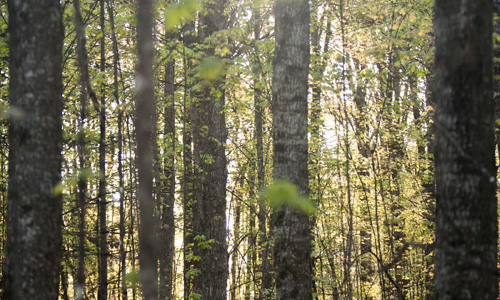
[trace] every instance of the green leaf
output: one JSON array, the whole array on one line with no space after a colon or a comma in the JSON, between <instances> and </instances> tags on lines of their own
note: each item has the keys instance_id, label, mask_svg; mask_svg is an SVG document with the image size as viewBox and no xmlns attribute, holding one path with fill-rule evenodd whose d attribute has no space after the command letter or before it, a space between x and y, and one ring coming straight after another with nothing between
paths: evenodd
<instances>
[{"instance_id":1,"label":"green leaf","mask_svg":"<svg viewBox=\"0 0 500 300\"><path fill-rule=\"evenodd\" d=\"M136 286L138 285L140 281L138 272L136 270L132 270L132 271L126 274L126 280L129 284L131 286Z\"/></svg>"},{"instance_id":2,"label":"green leaf","mask_svg":"<svg viewBox=\"0 0 500 300\"><path fill-rule=\"evenodd\" d=\"M59 182L53 189L53 191L52 191L55 196L61 195L63 192L65 187L63 183L61 182Z\"/></svg>"},{"instance_id":3,"label":"green leaf","mask_svg":"<svg viewBox=\"0 0 500 300\"><path fill-rule=\"evenodd\" d=\"M224 66L223 62L219 59L215 57L208 57L203 60L200 67L200 76L202 79L211 81L216 80L218 76L222 74L224 71Z\"/></svg>"},{"instance_id":4,"label":"green leaf","mask_svg":"<svg viewBox=\"0 0 500 300\"><path fill-rule=\"evenodd\" d=\"M201 271L199 269L193 268L189 270L188 270L185 275L186 278L190 278L195 277L201 274Z\"/></svg>"},{"instance_id":5,"label":"green leaf","mask_svg":"<svg viewBox=\"0 0 500 300\"><path fill-rule=\"evenodd\" d=\"M188 21L194 18L199 7L200 6L199 1L195 0L181 0L179 3L170 5L166 10L165 15L166 23L165 25L167 30L171 31L175 29L175 27L182 23L183 20Z\"/></svg>"},{"instance_id":6,"label":"green leaf","mask_svg":"<svg viewBox=\"0 0 500 300\"><path fill-rule=\"evenodd\" d=\"M195 255L191 253L190 253L186 255L186 261L190 262L193 261L199 261L200 259L200 257Z\"/></svg>"},{"instance_id":7,"label":"green leaf","mask_svg":"<svg viewBox=\"0 0 500 300\"><path fill-rule=\"evenodd\" d=\"M196 241L205 241L206 239L207 238L203 235L197 235L193 238L195 242Z\"/></svg>"},{"instance_id":8,"label":"green leaf","mask_svg":"<svg viewBox=\"0 0 500 300\"><path fill-rule=\"evenodd\" d=\"M296 209L310 215L316 213L316 208L314 204L307 198L300 195L299 191L297 186L289 181L284 180L280 180L275 182L274 184L265 189L264 194L268 199L271 207L275 208L288 207Z\"/></svg>"}]
</instances>

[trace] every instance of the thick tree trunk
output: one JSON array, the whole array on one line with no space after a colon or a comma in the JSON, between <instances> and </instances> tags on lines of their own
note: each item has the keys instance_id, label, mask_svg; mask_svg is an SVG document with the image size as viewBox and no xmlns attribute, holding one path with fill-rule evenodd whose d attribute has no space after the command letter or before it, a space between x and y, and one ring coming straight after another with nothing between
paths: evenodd
<instances>
[{"instance_id":1,"label":"thick tree trunk","mask_svg":"<svg viewBox=\"0 0 500 300\"><path fill-rule=\"evenodd\" d=\"M494 110L492 96L492 0L465 0L460 2L445 0L437 0L435 10L436 56L436 182L437 186L436 229L436 273L435 278L437 299L498 299L497 264L497 243L498 229L497 223L496 174L494 148Z\"/></svg>"},{"instance_id":2,"label":"thick tree trunk","mask_svg":"<svg viewBox=\"0 0 500 300\"><path fill-rule=\"evenodd\" d=\"M273 121L274 133L274 180L286 179L298 186L301 194L307 197L308 193L308 117L307 98L310 55L309 38L309 4L307 0L290 1L286 0L276 0L275 4L276 34L276 44L274 64L273 91L274 117ZM273 220L275 224L275 254L276 296L278 300L299 299L303 300L312 299L311 248L311 240L309 216L303 212L289 207L280 207L273 212Z\"/></svg>"},{"instance_id":3,"label":"thick tree trunk","mask_svg":"<svg viewBox=\"0 0 500 300\"><path fill-rule=\"evenodd\" d=\"M158 255L156 233L155 226L153 218L154 204L152 196L153 189L152 180L152 155L151 151L153 131L157 129L153 123L153 117L155 106L153 84L153 54L152 31L152 0L139 0L137 20L138 61L136 88L137 92L136 115L137 164L139 185L138 192L140 218L139 231L139 249L140 277L143 295L146 300L151 300L158 299L158 278L157 265Z\"/></svg>"},{"instance_id":4,"label":"thick tree trunk","mask_svg":"<svg viewBox=\"0 0 500 300\"><path fill-rule=\"evenodd\" d=\"M226 236L226 196L227 164L225 152L225 146L227 133L224 109L225 104L224 77L220 73L214 81L206 80L202 82L203 88L198 95L193 111L193 136L196 183L196 195L195 214L200 216L199 223L194 225L195 234L199 239L194 243L198 245L200 252L201 290L193 292L200 293L202 299L223 300L227 298L228 258ZM226 5L226 0L218 0L207 4L207 14L200 17L200 30L199 34L201 40L211 37L213 33L226 28L227 24L224 9ZM207 46L206 57L213 57L216 49L212 46Z\"/></svg>"},{"instance_id":5,"label":"thick tree trunk","mask_svg":"<svg viewBox=\"0 0 500 300\"><path fill-rule=\"evenodd\" d=\"M17 113L10 115L9 138L10 143L9 162L8 202L6 262L4 276L2 299L16 300L21 299L58 299L59 289L59 277L62 248L61 244L62 206L61 195L56 188L60 183L62 138L62 53L63 29L60 3L56 0L32 1L8 0L10 43L10 79L9 94L11 111Z\"/></svg>"}]
</instances>

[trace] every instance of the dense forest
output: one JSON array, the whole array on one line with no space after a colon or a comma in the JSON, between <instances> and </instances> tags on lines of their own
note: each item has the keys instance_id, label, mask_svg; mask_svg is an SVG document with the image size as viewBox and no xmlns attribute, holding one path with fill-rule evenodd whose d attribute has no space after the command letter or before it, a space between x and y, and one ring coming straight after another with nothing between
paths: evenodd
<instances>
[{"instance_id":1,"label":"dense forest","mask_svg":"<svg viewBox=\"0 0 500 300\"><path fill-rule=\"evenodd\" d=\"M494 45L500 41L500 1L481 0L79 0L1 0L0 5L0 272L2 299L110 299L202 299L206 300L297 299L498 299L498 257L497 168L500 145L500 124L500 50Z\"/></svg>"}]
</instances>

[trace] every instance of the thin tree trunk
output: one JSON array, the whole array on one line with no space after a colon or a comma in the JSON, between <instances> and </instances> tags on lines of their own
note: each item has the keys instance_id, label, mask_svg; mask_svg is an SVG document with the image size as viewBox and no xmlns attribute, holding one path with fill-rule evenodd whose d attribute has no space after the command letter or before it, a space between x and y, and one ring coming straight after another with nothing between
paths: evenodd
<instances>
[{"instance_id":1,"label":"thin tree trunk","mask_svg":"<svg viewBox=\"0 0 500 300\"><path fill-rule=\"evenodd\" d=\"M134 152L132 148L132 143L133 139L131 133L130 118L126 116L125 121L125 128L127 133L128 147L128 157L130 158L129 165L131 166L129 169L129 181L130 185L129 190L129 201L130 207L129 211L130 217L130 225L127 230L128 230L129 239L131 251L131 266L132 272L136 272L137 259L137 250L134 235L134 229L136 225L137 216L137 211L136 207L138 206L136 199L137 191L137 174L135 171L137 168L137 155L134 159ZM136 285L132 285L132 299L135 300L137 297L137 292Z\"/></svg>"},{"instance_id":2,"label":"thin tree trunk","mask_svg":"<svg viewBox=\"0 0 500 300\"><path fill-rule=\"evenodd\" d=\"M321 146L320 131L322 123L321 114L321 109L322 87L325 69L327 62L324 55L329 51L329 47L331 35L331 24L326 14L330 11L326 8L321 17L319 15L319 8L312 16L316 19L311 21L315 24L311 36L311 45L312 55L314 55L316 64L312 65L312 97L311 106L309 110L310 127L309 154L309 162L310 198L318 206L322 195L321 178L321 167L320 163L321 151ZM324 43L324 47L322 50L320 45L323 23L326 17L326 29ZM313 215L310 219L310 224L311 228L315 228L317 216ZM313 275L315 271L315 260L311 260L311 271ZM315 279L313 282L313 292L318 295ZM314 240L314 230L311 230L311 239ZM314 6L318 5L318 1L313 1Z\"/></svg>"},{"instance_id":3,"label":"thin tree trunk","mask_svg":"<svg viewBox=\"0 0 500 300\"><path fill-rule=\"evenodd\" d=\"M256 211L254 203L249 203L249 211L248 216L249 220L248 227L248 244L247 248L246 269L245 296L245 300L250 300L252 293L252 286L254 286L255 281L254 267L256 263L256 246L255 223L255 211ZM255 199L255 193L253 190L254 186L249 187L252 189L249 194L250 199ZM252 184L254 181L252 179Z\"/></svg>"},{"instance_id":4,"label":"thin tree trunk","mask_svg":"<svg viewBox=\"0 0 500 300\"><path fill-rule=\"evenodd\" d=\"M60 274L61 278L61 287L60 285L61 293L61 298L64 300L69 300L68 287L69 286L68 279L68 273L62 266ZM66 250L63 250L63 254L65 251Z\"/></svg>"},{"instance_id":5,"label":"thin tree trunk","mask_svg":"<svg viewBox=\"0 0 500 300\"><path fill-rule=\"evenodd\" d=\"M174 212L175 190L175 145L176 141L175 118L175 88L174 84L175 78L175 60L172 52L174 48L170 47L170 57L167 61L165 67L165 87L164 91L165 107L164 116L165 114L165 125L164 129L166 149L163 160L165 180L161 183L164 189L162 201L161 232L161 247L162 249L160 257L160 299L172 299L173 295L173 268L175 235ZM170 43L173 37L170 31L166 35L166 42Z\"/></svg>"},{"instance_id":6,"label":"thin tree trunk","mask_svg":"<svg viewBox=\"0 0 500 300\"><path fill-rule=\"evenodd\" d=\"M231 297L229 298L232 300L236 300L239 295L239 289L238 287L239 283L239 279L236 271L238 262L238 258L239 252L237 248L234 248L231 254L231 272L232 284L230 290ZM234 230L234 237L235 244L236 246L240 239L240 234L241 228L240 230L241 212L241 205L238 200L234 201L234 196L231 202L235 205L234 212L235 217Z\"/></svg>"},{"instance_id":7,"label":"thin tree trunk","mask_svg":"<svg viewBox=\"0 0 500 300\"><path fill-rule=\"evenodd\" d=\"M7 200L7 186L3 184L0 188L0 212L1 216L0 233L2 236L0 247L1 247L0 252L5 254L6 248L6 228L7 224L6 220ZM7 149L3 149L2 153L0 170L0 175L3 179L8 178L8 170L6 169L8 161L8 153ZM5 255L0 258L0 270L1 274L6 274L4 273L5 261ZM0 287L2 286L3 276L0 279Z\"/></svg>"},{"instance_id":8,"label":"thin tree trunk","mask_svg":"<svg viewBox=\"0 0 500 300\"><path fill-rule=\"evenodd\" d=\"M359 190L361 190L360 200L366 213L362 219L366 225L362 225L359 235L360 240L361 268L360 272L361 290L370 290L373 283L374 268L372 261L372 236L375 232L372 215L372 206L369 200L369 196L371 188L365 182L369 176L369 160L372 155L372 151L369 140L369 129L367 125L367 120L366 86L363 79L357 79L354 97L354 103L356 107L356 113L354 117L355 131L355 136L357 140L358 152L362 155L363 160L359 167L358 176L360 180L360 185ZM359 61L355 61L356 71L361 73L366 67L358 62ZM366 291L363 296L368 300L373 299Z\"/></svg>"},{"instance_id":9,"label":"thin tree trunk","mask_svg":"<svg viewBox=\"0 0 500 300\"><path fill-rule=\"evenodd\" d=\"M157 127L158 119L158 108L155 100L155 103L152 125L154 128L151 134L151 146L153 169L153 202L153 219L157 242L158 242L157 248L158 252L157 263L160 268L158 271L159 278L158 279L158 295L160 294L161 290L162 277L160 273L162 270L163 251L162 230L163 232L162 223L162 219L163 193L162 189L163 181L160 175L161 169L160 163L158 141Z\"/></svg>"},{"instance_id":10,"label":"thin tree trunk","mask_svg":"<svg viewBox=\"0 0 500 300\"><path fill-rule=\"evenodd\" d=\"M113 52L113 95L117 105L118 114L117 119L117 126L118 134L117 132L118 155L117 154L119 184L118 188L119 196L119 262L120 284L122 300L127 300L126 265L125 238L125 213L124 180L122 156L123 154L123 109L121 108L119 96L118 65L119 59L118 46L115 29L114 18L114 13L109 0L106 0L107 7L111 29L112 36Z\"/></svg>"},{"instance_id":11,"label":"thin tree trunk","mask_svg":"<svg viewBox=\"0 0 500 300\"><path fill-rule=\"evenodd\" d=\"M189 300L191 295L196 275L194 272L195 264L193 248L194 244L194 222L193 218L194 196L194 183L192 141L191 110L192 105L191 92L192 83L190 78L191 74L187 71L192 69L191 57L187 57L186 48L190 48L195 41L193 23L189 22L183 29L184 35L183 59L184 67L184 83L183 116L182 120L183 160L182 192L183 198L183 246L184 267L183 271L184 281L184 300Z\"/></svg>"},{"instance_id":12,"label":"thin tree trunk","mask_svg":"<svg viewBox=\"0 0 500 300\"><path fill-rule=\"evenodd\" d=\"M254 63L254 103L255 111L254 116L255 130L256 150L257 158L256 156L257 179L258 183L257 188L259 192L264 188L265 182L264 155L263 130L263 110L262 91L260 87L262 83L262 73L261 62L258 55L259 54L258 43L260 39L261 29L261 11L256 2L253 11L255 26L254 28L256 61ZM264 300L271 296L272 286L271 269L269 261L269 252L267 230L267 211L264 197L258 197L258 208L259 244L261 262L260 271L262 277L258 295L260 300Z\"/></svg>"},{"instance_id":13,"label":"thin tree trunk","mask_svg":"<svg viewBox=\"0 0 500 300\"><path fill-rule=\"evenodd\" d=\"M348 231L346 245L344 255L344 282L346 287L345 289L347 293L347 299L351 300L353 296L352 293L353 292L351 275L350 271L352 263L353 241L353 206L351 194L350 165L350 154L349 131L349 125L348 112L346 97L346 76L345 72L346 64L346 35L344 21L344 1L340 0L340 23L341 29L342 51L342 102L344 118L344 125L343 123L344 130L345 156L344 154L345 164L346 185L347 197L348 221Z\"/></svg>"},{"instance_id":14,"label":"thin tree trunk","mask_svg":"<svg viewBox=\"0 0 500 300\"><path fill-rule=\"evenodd\" d=\"M497 38L494 38L494 67L493 65L494 74L493 95L495 107L495 118L496 120L500 119L500 62L497 60L500 59L500 43ZM500 34L500 20L497 18L500 17L500 0L493 0L494 16L494 34L498 37ZM497 150L500 151L500 124L497 123L496 126L497 130L496 135Z\"/></svg>"},{"instance_id":15,"label":"thin tree trunk","mask_svg":"<svg viewBox=\"0 0 500 300\"><path fill-rule=\"evenodd\" d=\"M105 105L106 99L104 86L102 86L99 112L100 130L99 153L99 168L100 172L99 177L99 196L98 204L99 226L99 252L98 275L99 279L98 294L98 300L106 300L108 291L107 270L107 241L106 194L106 110ZM104 74L106 61L105 56L105 5L104 0L100 0L100 24L102 33L100 55L100 72Z\"/></svg>"},{"instance_id":16,"label":"thin tree trunk","mask_svg":"<svg viewBox=\"0 0 500 300\"><path fill-rule=\"evenodd\" d=\"M80 115L77 141L78 145L79 166L78 189L79 232L78 259L78 266L76 288L75 286L77 300L83 300L85 295L85 232L86 197L87 183L87 174L85 174L86 160L86 150L85 127L87 116L88 84L88 71L86 45L85 30L82 17L80 11L80 4L79 0L73 0L75 12L75 22L77 41L77 49L78 63L80 71Z\"/></svg>"}]
</instances>

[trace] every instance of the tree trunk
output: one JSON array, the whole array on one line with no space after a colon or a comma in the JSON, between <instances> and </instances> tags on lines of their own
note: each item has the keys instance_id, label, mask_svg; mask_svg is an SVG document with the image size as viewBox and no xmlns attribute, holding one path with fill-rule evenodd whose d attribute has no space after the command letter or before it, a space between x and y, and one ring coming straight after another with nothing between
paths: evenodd
<instances>
[{"instance_id":1,"label":"tree trunk","mask_svg":"<svg viewBox=\"0 0 500 300\"><path fill-rule=\"evenodd\" d=\"M118 82L118 68L119 56L114 21L114 13L109 0L106 0L112 35L113 49L113 89L114 87L113 95L118 108L117 126L118 134L117 132L118 155L117 153L119 185L118 183L119 201L119 267L121 276L120 279L120 285L122 296L122 300L128 299L127 295L126 278L126 263L125 240L125 225L124 180L122 156L123 152L123 111L120 106Z\"/></svg>"},{"instance_id":2,"label":"tree trunk","mask_svg":"<svg viewBox=\"0 0 500 300\"><path fill-rule=\"evenodd\" d=\"M98 293L98 300L106 300L107 298L108 287L107 274L107 241L106 194L106 113L106 109L105 105L106 101L104 85L102 85L99 111L100 132L99 151L99 171L100 169L99 184L98 212L99 218L99 252L98 275L99 280ZM102 35L100 43L100 70L104 74L106 61L105 56L105 7L104 0L100 0L100 24Z\"/></svg>"},{"instance_id":3,"label":"tree trunk","mask_svg":"<svg viewBox=\"0 0 500 300\"><path fill-rule=\"evenodd\" d=\"M152 179L152 156L151 151L153 131L156 130L153 120L153 116L155 108L153 84L153 69L152 16L152 0L138 0L137 35L138 61L136 88L137 92L136 115L137 164L139 185L138 192L140 220L139 229L139 249L140 278L144 299L149 300L158 299L158 280L157 265L158 255L155 223L153 219L154 204L152 196L153 190Z\"/></svg>"},{"instance_id":4,"label":"tree trunk","mask_svg":"<svg viewBox=\"0 0 500 300\"><path fill-rule=\"evenodd\" d=\"M329 46L332 33L331 30L331 23L328 16L329 10L326 6L320 18L318 8L312 15L313 30L311 34L311 47L314 63L311 68L313 82L312 83L312 98L311 105L309 109L310 128L309 153L308 163L309 165L309 177L310 199L318 206L323 193L321 182L321 139L320 132L322 124L321 111L322 86L323 82L324 74L327 62L324 55L329 51ZM326 26L323 50L321 48L321 38L323 30L323 24L326 17ZM310 219L310 227L314 228L317 218L314 214ZM315 260L311 260L311 271L313 275L316 269ZM312 280L314 294L318 294L316 285L316 281ZM311 239L314 240L314 230L311 230ZM317 0L311 3L315 6L319 5Z\"/></svg>"},{"instance_id":5,"label":"tree trunk","mask_svg":"<svg viewBox=\"0 0 500 300\"><path fill-rule=\"evenodd\" d=\"M254 23L255 21L254 32L255 39L254 48L256 57L253 70L254 74L254 104L255 112L254 114L256 150L257 186L257 190L260 191L264 188L265 184L264 150L263 133L263 112L264 110L262 98L262 74L261 62L259 59L259 54L258 41L260 40L261 28L261 13L257 2L253 9ZM267 209L264 197L257 197L258 201L258 212L259 246L261 262L260 268L261 278L261 283L258 294L260 300L268 299L271 295L272 287L271 269L269 261L269 247L267 231Z\"/></svg>"},{"instance_id":6,"label":"tree trunk","mask_svg":"<svg viewBox=\"0 0 500 300\"><path fill-rule=\"evenodd\" d=\"M500 119L500 62L498 61L500 58L500 43L497 38L494 38L494 69L494 76L493 93L495 108L495 118L496 120ZM494 14L495 18L494 19L495 24L494 29L494 34L498 37L500 34L500 20L497 18L500 17L500 0L493 0ZM500 151L500 125L496 124L497 131L496 132L496 136L497 150Z\"/></svg>"},{"instance_id":7,"label":"tree trunk","mask_svg":"<svg viewBox=\"0 0 500 300\"><path fill-rule=\"evenodd\" d=\"M249 208L248 219L249 217L248 230L248 243L247 247L246 268L245 293L245 300L251 300L251 295L255 293L255 280L253 280L255 277L254 267L256 263L256 245L255 222L255 216L254 212L256 211L254 203L248 203ZM250 200L255 198L254 186L251 186L249 196ZM239 225L236 229L240 230ZM252 178L252 174L248 177ZM254 291L254 293L252 293L252 288ZM252 183L255 181L252 179Z\"/></svg>"},{"instance_id":8,"label":"tree trunk","mask_svg":"<svg viewBox=\"0 0 500 300\"><path fill-rule=\"evenodd\" d=\"M239 279L238 275L236 271L238 267L238 261L239 249L235 248L231 253L231 276L232 282L230 290L230 299L235 300L238 298L237 295L239 296ZM232 197L231 201L235 207L234 208L234 216L235 220L234 227L234 237L235 245L239 245L238 244L240 240L240 235L241 227L240 229L241 215L241 205L240 201L236 200L236 202ZM233 193L235 192L236 188L236 183L234 188ZM241 181L237 179L236 182ZM246 290L245 292L245 298L246 296Z\"/></svg>"},{"instance_id":9,"label":"tree trunk","mask_svg":"<svg viewBox=\"0 0 500 300\"><path fill-rule=\"evenodd\" d=\"M195 41L193 31L194 29L193 22L189 22L183 29L184 47L183 55L184 69L184 82L185 88L184 90L182 128L183 152L183 169L182 184L183 206L183 244L184 268L183 272L184 278L184 300L189 300L196 275L194 271L196 262L193 258L194 254L194 227L193 213L194 201L194 181L192 141L191 111L192 107L192 99L191 94L192 83L190 71L192 68L191 56L187 56L186 48L190 48Z\"/></svg>"},{"instance_id":10,"label":"tree trunk","mask_svg":"<svg viewBox=\"0 0 500 300\"><path fill-rule=\"evenodd\" d=\"M436 54L436 183L437 187L436 222L436 272L435 279L437 299L498 299L497 265L497 222L496 175L494 147L494 113L492 87L492 0L466 0L459 2L444 0L436 0L435 12Z\"/></svg>"},{"instance_id":11,"label":"tree trunk","mask_svg":"<svg viewBox=\"0 0 500 300\"><path fill-rule=\"evenodd\" d=\"M276 40L273 85L274 117L273 121L274 133L274 180L281 180L286 179L298 186L301 195L308 197L308 117L307 98L310 55L309 38L309 4L307 0L290 1L286 0L275 0ZM284 206L273 211L273 220L275 224L275 256L276 296L277 300L288 299L299 299L303 300L312 299L311 248L311 238L309 222L309 216L303 212L292 208Z\"/></svg>"},{"instance_id":12,"label":"tree trunk","mask_svg":"<svg viewBox=\"0 0 500 300\"><path fill-rule=\"evenodd\" d=\"M80 116L77 140L79 161L78 186L79 233L78 258L78 267L76 284L75 289L77 300L83 300L86 293L85 288L85 236L86 194L88 181L85 173L86 161L86 150L85 127L87 116L87 105L89 90L89 82L86 45L85 29L82 17L80 11L80 4L79 0L73 0L75 12L75 26L77 45L78 66L80 70Z\"/></svg>"},{"instance_id":13,"label":"tree trunk","mask_svg":"<svg viewBox=\"0 0 500 300\"><path fill-rule=\"evenodd\" d=\"M173 270L174 250L175 236L174 211L175 189L175 145L176 141L175 126L175 88L174 84L175 78L175 60L173 57L173 48L169 46L170 56L165 65L165 87L164 91L165 107L165 125L164 129L166 148L166 153L164 153L164 170L165 179L162 184L164 191L162 195L161 238L160 273L160 299L172 299L173 287ZM170 43L173 37L170 31L166 35L166 42Z\"/></svg>"},{"instance_id":14,"label":"tree trunk","mask_svg":"<svg viewBox=\"0 0 500 300\"><path fill-rule=\"evenodd\" d=\"M50 0L25 1L13 0L8 2L10 43L10 84L9 88L10 108L13 113L10 118L9 127L10 150L9 155L8 181L7 240L2 299L58 299L59 289L59 277L62 249L62 203L58 185L61 179L62 119L62 56L63 28L60 1Z\"/></svg>"},{"instance_id":15,"label":"tree trunk","mask_svg":"<svg viewBox=\"0 0 500 300\"><path fill-rule=\"evenodd\" d=\"M123 152L123 111L120 105L118 81L118 68L119 56L114 21L114 13L109 0L106 0L107 7L112 36L113 52L113 96L116 102L118 108L117 125L117 140L118 154L117 153L119 183L118 182L119 202L119 261L120 285L122 296L122 300L127 300L126 273L125 233L125 225L124 180L122 156Z\"/></svg>"},{"instance_id":16,"label":"tree trunk","mask_svg":"<svg viewBox=\"0 0 500 300\"><path fill-rule=\"evenodd\" d=\"M195 239L200 251L201 291L193 291L201 294L202 299L222 300L227 298L226 294L228 274L228 258L226 236L226 196L227 164L225 152L226 137L227 133L224 109L225 103L225 96L223 75L219 74L214 80L205 79L200 83L203 87L194 106L193 123L193 132L196 184L196 201L195 210L199 217L199 226L195 226ZM211 37L213 33L226 28L226 18L224 14L226 0L218 0L206 5L208 14L200 16L200 30L199 34L201 40ZM206 57L215 59L215 46L207 46Z\"/></svg>"},{"instance_id":17,"label":"tree trunk","mask_svg":"<svg viewBox=\"0 0 500 300\"><path fill-rule=\"evenodd\" d=\"M130 207L129 211L130 219L129 225L127 229L129 236L131 265L132 272L136 273L137 257L137 250L136 246L134 230L136 228L137 218L138 220L137 206L139 205L137 199L138 190L137 185L137 174L136 170L138 165L137 152L134 154L132 143L133 140L131 132L130 118L126 116L125 121L125 127L127 135L127 140L131 142L128 143L128 149L129 165L130 165L128 177L130 186L128 187L129 193L129 201ZM132 285L132 299L136 300L137 296L137 285Z\"/></svg>"},{"instance_id":18,"label":"tree trunk","mask_svg":"<svg viewBox=\"0 0 500 300\"><path fill-rule=\"evenodd\" d=\"M61 278L61 284L60 286L61 292L60 298L61 296L62 300L69 300L68 285L69 287L68 280L68 274L67 270L65 270L64 266L62 266L60 274ZM63 250L63 253L67 251L65 250Z\"/></svg>"}]
</instances>

